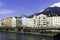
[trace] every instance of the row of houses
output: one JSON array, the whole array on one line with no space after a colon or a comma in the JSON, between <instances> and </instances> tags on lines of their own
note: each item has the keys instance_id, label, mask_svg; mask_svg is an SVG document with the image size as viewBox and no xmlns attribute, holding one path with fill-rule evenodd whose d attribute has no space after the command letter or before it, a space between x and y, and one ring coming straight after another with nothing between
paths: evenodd
<instances>
[{"instance_id":1,"label":"row of houses","mask_svg":"<svg viewBox=\"0 0 60 40\"><path fill-rule=\"evenodd\" d=\"M0 27L5 27L3 26L9 27L13 27L11 28L18 27L42 27L53 28L51 27L56 28L54 27L59 28L60 26L60 16L55 15L57 16L53 16L51 17L50 15L48 16L44 14L34 15L36 14L29 16L17 17L9 17L2 20L0 20Z\"/></svg>"},{"instance_id":2,"label":"row of houses","mask_svg":"<svg viewBox=\"0 0 60 40\"><path fill-rule=\"evenodd\" d=\"M27 27L43 27L46 28L44 27L49 28L60 28L60 16L55 15L51 16L50 15L48 16L44 14L40 14L38 15L32 15L28 17L24 17L22 23L23 21L23 25Z\"/></svg>"},{"instance_id":3,"label":"row of houses","mask_svg":"<svg viewBox=\"0 0 60 40\"><path fill-rule=\"evenodd\" d=\"M22 25L22 21L21 17L10 17L8 18L7 18L0 20L0 27L10 27L15 28L13 27L21 26Z\"/></svg>"}]
</instances>

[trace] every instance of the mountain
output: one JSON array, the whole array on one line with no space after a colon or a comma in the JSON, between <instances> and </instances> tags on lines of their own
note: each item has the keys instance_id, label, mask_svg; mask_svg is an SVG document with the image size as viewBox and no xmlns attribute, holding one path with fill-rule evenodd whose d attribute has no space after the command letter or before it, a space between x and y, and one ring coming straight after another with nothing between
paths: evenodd
<instances>
[{"instance_id":1,"label":"mountain","mask_svg":"<svg viewBox=\"0 0 60 40\"><path fill-rule=\"evenodd\" d=\"M45 9L45 10L41 12L36 14L36 15L43 14L44 14L48 16L60 16L60 7L55 6L53 7L49 7Z\"/></svg>"}]
</instances>

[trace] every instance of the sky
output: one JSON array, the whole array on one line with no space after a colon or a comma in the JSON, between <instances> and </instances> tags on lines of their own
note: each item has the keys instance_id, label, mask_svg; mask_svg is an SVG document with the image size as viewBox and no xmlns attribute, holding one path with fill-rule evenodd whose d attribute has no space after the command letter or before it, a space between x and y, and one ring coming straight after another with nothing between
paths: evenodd
<instances>
[{"instance_id":1,"label":"sky","mask_svg":"<svg viewBox=\"0 0 60 40\"><path fill-rule=\"evenodd\" d=\"M38 13L42 11L48 7L51 6L51 7L57 4L58 3L57 7L58 6L60 5L60 0L0 0L0 19L3 19L9 17L20 16L24 14L25 15L29 15L27 16L34 14L34 13Z\"/></svg>"}]
</instances>

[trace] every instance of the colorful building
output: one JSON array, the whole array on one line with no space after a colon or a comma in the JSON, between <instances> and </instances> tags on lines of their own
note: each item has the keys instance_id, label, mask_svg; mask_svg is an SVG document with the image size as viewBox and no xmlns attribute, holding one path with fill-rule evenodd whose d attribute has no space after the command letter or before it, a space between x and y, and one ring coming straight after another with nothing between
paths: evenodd
<instances>
[{"instance_id":1,"label":"colorful building","mask_svg":"<svg viewBox=\"0 0 60 40\"><path fill-rule=\"evenodd\" d=\"M22 18L20 17L15 17L16 19L16 27L21 27L22 25Z\"/></svg>"},{"instance_id":2,"label":"colorful building","mask_svg":"<svg viewBox=\"0 0 60 40\"><path fill-rule=\"evenodd\" d=\"M7 27L13 27L11 28L17 27L21 27L22 23L22 21L20 17L8 17L10 18L6 18L5 21Z\"/></svg>"},{"instance_id":3,"label":"colorful building","mask_svg":"<svg viewBox=\"0 0 60 40\"><path fill-rule=\"evenodd\" d=\"M7 26L6 25L5 19L2 19L1 22L1 26L3 27Z\"/></svg>"},{"instance_id":4,"label":"colorful building","mask_svg":"<svg viewBox=\"0 0 60 40\"><path fill-rule=\"evenodd\" d=\"M6 18L4 19L7 27L11 27L12 25L12 17L8 17L10 18Z\"/></svg>"}]
</instances>

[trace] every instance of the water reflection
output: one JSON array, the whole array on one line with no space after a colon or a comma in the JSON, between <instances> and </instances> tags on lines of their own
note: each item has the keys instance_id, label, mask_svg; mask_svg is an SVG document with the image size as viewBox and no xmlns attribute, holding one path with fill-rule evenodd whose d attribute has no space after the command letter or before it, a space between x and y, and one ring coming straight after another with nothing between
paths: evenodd
<instances>
[{"instance_id":1,"label":"water reflection","mask_svg":"<svg viewBox=\"0 0 60 40\"><path fill-rule=\"evenodd\" d=\"M24 34L16 33L12 33L0 32L0 40L53 40L52 37L44 36L31 35Z\"/></svg>"}]
</instances>

